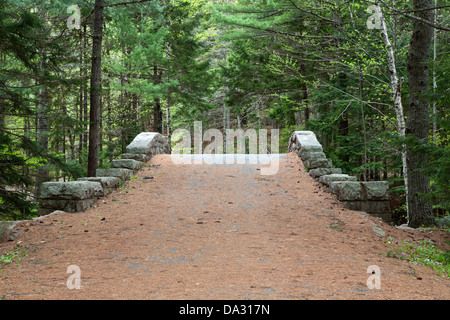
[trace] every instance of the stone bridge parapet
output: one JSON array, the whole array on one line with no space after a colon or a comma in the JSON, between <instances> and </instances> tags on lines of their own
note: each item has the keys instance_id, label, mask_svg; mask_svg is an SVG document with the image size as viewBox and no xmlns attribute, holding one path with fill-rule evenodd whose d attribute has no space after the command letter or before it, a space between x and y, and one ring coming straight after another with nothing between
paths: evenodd
<instances>
[{"instance_id":1,"label":"stone bridge parapet","mask_svg":"<svg viewBox=\"0 0 450 320\"><path fill-rule=\"evenodd\" d=\"M143 132L136 136L134 140L126 147L126 153L122 154L121 159L112 160L110 169L97 169L96 173L96 177L86 177L80 178L76 181L62 182L46 182L41 185L41 195L39 199L39 215L45 215L56 210L61 210L67 212L76 212L85 211L95 203L100 197L105 196L110 193L123 182L131 178L153 155L165 153L170 153L170 147L165 137L158 133L150 132Z\"/></svg>"},{"instance_id":2,"label":"stone bridge parapet","mask_svg":"<svg viewBox=\"0 0 450 320\"><path fill-rule=\"evenodd\" d=\"M292 135L289 141L288 151L297 154L302 160L311 177L312 177L322 184L326 190L334 194L343 205L345 207L352 210L363 211L380 218L387 222L391 222L392 220L388 194L389 184L387 181L357 181L357 177L343 174L341 168L334 168L331 160L327 158L321 145L312 131L295 131Z\"/></svg>"}]
</instances>

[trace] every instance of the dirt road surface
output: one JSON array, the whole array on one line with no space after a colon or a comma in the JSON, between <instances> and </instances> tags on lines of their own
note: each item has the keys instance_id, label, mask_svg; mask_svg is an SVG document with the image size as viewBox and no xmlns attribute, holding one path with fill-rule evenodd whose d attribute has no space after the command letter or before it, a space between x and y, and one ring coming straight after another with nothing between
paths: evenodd
<instances>
[{"instance_id":1,"label":"dirt road surface","mask_svg":"<svg viewBox=\"0 0 450 320\"><path fill-rule=\"evenodd\" d=\"M289 154L281 161L278 175L262 176L258 165L175 165L167 154L155 156L137 176L108 196L100 199L96 205L87 212L46 216L39 220L23 222L18 228L20 234L15 240L0 244L0 254L19 246L29 252L18 264L1 265L0 278L0 298L9 300L38 299L202 299L268 299L272 300L337 299L450 299L450 282L429 269L386 256L387 251L393 248L387 241L394 243L406 240L431 239L441 247L446 234L436 231L400 230L364 213L344 209L332 194L326 192L306 172L300 159L295 154ZM373 275L367 272L368 267L376 265L380 270L379 279L380 289L367 287L367 279ZM68 289L77 284L70 276L80 276L79 289ZM380 227L387 235L381 236L374 232L374 227ZM80 273L67 273L69 266L75 266Z\"/></svg>"}]
</instances>

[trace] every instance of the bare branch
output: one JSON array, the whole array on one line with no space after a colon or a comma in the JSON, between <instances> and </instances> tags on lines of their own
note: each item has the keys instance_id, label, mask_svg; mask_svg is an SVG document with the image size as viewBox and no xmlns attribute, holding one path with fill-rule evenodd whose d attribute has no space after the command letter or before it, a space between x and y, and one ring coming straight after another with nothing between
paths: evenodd
<instances>
[{"instance_id":1,"label":"bare branch","mask_svg":"<svg viewBox=\"0 0 450 320\"><path fill-rule=\"evenodd\" d=\"M377 5L378 3L382 3L385 7L392 11L396 14L404 15L404 16L417 21L434 28L440 30L446 31L450 31L450 27L446 26L418 17L417 16L406 13L408 11L403 11L390 7L385 1L381 0L371 1L372 0L367 0L367 2ZM434 10L440 8L438 7L433 7L425 9L419 11L421 11ZM412 10L408 12L420 12L417 10Z\"/></svg>"},{"instance_id":2,"label":"bare branch","mask_svg":"<svg viewBox=\"0 0 450 320\"><path fill-rule=\"evenodd\" d=\"M390 120L388 116L383 113L382 111L375 107L374 107L372 102L364 101L353 95L340 89L326 83L322 82L324 84L318 85L324 87L328 87L335 90L339 91L339 92L352 98L356 101L362 103L375 110L383 116L389 122L395 127L397 125L392 121ZM386 105L388 105L383 103L378 103L376 104Z\"/></svg>"}]
</instances>

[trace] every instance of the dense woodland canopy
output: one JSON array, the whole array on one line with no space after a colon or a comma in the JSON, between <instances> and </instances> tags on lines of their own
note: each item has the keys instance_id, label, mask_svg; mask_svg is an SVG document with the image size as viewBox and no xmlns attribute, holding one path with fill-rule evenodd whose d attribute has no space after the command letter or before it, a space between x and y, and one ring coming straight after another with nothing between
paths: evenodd
<instances>
[{"instance_id":1,"label":"dense woodland canopy","mask_svg":"<svg viewBox=\"0 0 450 320\"><path fill-rule=\"evenodd\" d=\"M433 224L432 216L450 212L450 97L448 84L450 80L449 7L443 0L332 1L298 0L247 0L225 1L191 0L58 0L46 1L24 0L0 0L0 219L21 219L35 215L40 184L45 181L75 179L95 173L95 169L109 167L110 160L120 155L135 136L142 131L160 132L175 143L170 134L177 128L192 129L194 121L203 121L203 128L281 129L280 152L286 152L288 138L294 130L313 130L335 165L363 180L389 180L399 223L405 221L408 207L408 222L414 227Z\"/></svg>"}]
</instances>

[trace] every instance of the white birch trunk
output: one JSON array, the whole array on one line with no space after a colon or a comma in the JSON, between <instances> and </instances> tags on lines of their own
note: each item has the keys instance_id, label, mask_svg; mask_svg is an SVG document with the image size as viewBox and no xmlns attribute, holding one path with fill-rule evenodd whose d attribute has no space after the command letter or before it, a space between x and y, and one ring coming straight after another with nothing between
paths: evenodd
<instances>
[{"instance_id":1,"label":"white birch trunk","mask_svg":"<svg viewBox=\"0 0 450 320\"><path fill-rule=\"evenodd\" d=\"M388 62L391 81L391 87L393 98L394 106L394 110L396 114L397 122L397 129L400 137L405 137L406 126L403 112L403 108L401 98L401 89L403 78L399 81L395 63L395 55L393 47L389 39L387 31L387 27L379 4L377 3L376 5L380 20L381 32L383 40L388 52ZM406 197L406 201L408 221L409 221L408 198L407 175L406 147L403 143L401 152L402 156L403 172L405 185Z\"/></svg>"}]
</instances>

